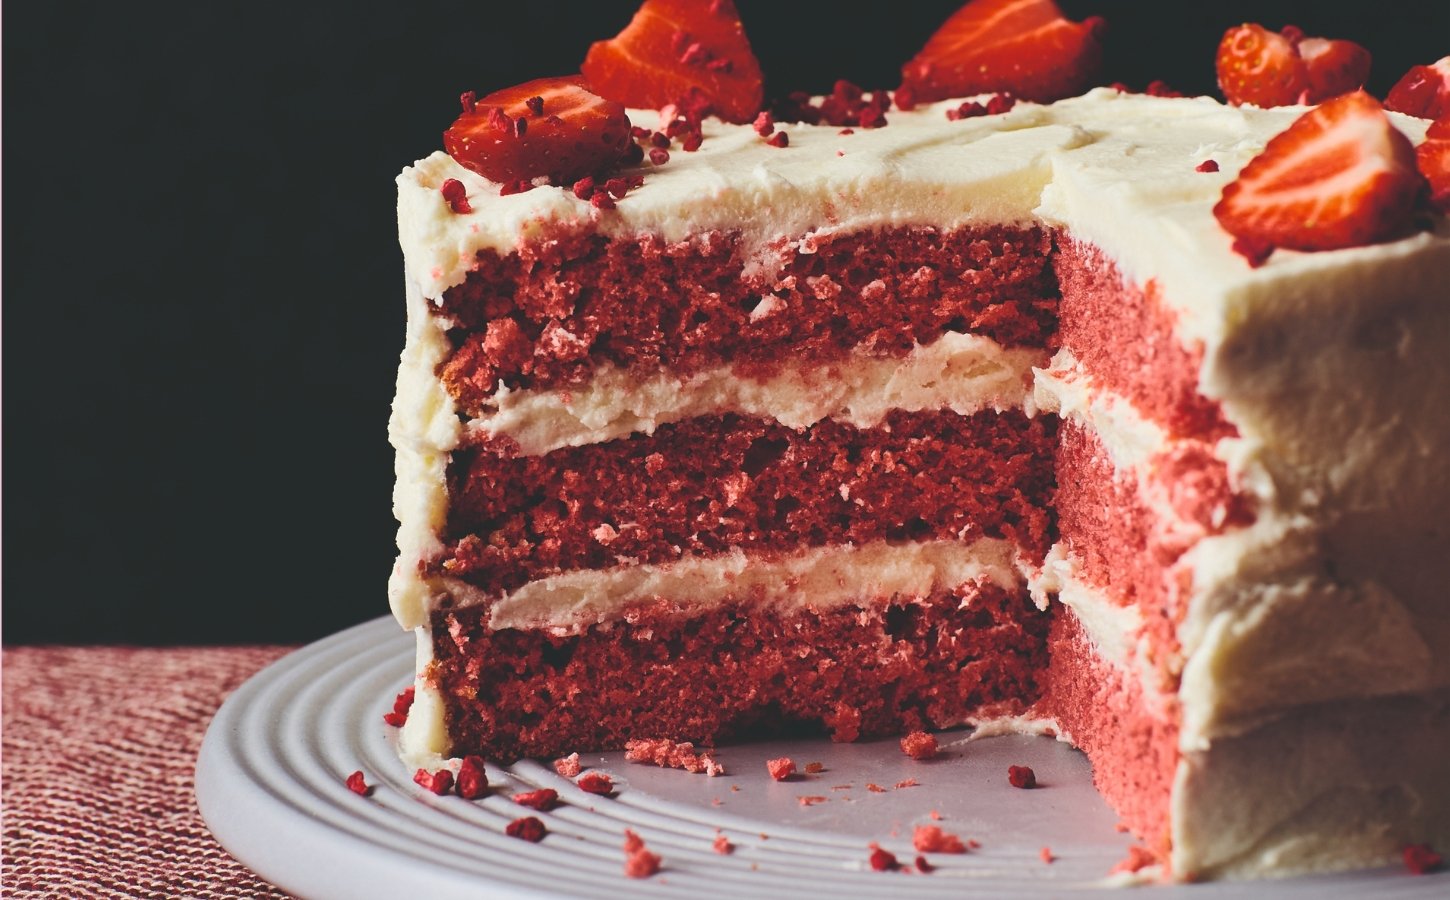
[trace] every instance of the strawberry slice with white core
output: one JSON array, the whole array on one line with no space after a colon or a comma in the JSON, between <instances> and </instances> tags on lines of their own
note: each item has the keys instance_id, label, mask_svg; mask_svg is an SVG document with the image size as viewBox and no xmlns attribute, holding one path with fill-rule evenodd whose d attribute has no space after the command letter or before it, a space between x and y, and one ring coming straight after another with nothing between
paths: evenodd
<instances>
[{"instance_id":1,"label":"strawberry slice with white core","mask_svg":"<svg viewBox=\"0 0 1450 900\"><path fill-rule=\"evenodd\" d=\"M1437 119L1450 113L1450 55L1432 64L1412 67L1389 92L1384 103L1386 109L1429 119Z\"/></svg>"},{"instance_id":2,"label":"strawberry slice with white core","mask_svg":"<svg viewBox=\"0 0 1450 900\"><path fill-rule=\"evenodd\" d=\"M673 103L694 111L703 106L726 121L744 124L753 120L761 107L763 96L763 77L734 4L729 0L645 0L628 26L614 39L593 43L580 70L594 91L631 108L661 109Z\"/></svg>"},{"instance_id":3,"label":"strawberry slice with white core","mask_svg":"<svg viewBox=\"0 0 1450 900\"><path fill-rule=\"evenodd\" d=\"M1102 17L1092 17L1080 23L1068 20L1053 0L972 0L952 15L902 69L903 87L910 90L918 103L989 93L1009 93L1024 100L1047 102L1081 93L1090 83L1102 58L1101 36L1105 26Z\"/></svg>"},{"instance_id":4,"label":"strawberry slice with white core","mask_svg":"<svg viewBox=\"0 0 1450 900\"><path fill-rule=\"evenodd\" d=\"M1213 213L1227 232L1243 240L1273 247L1310 251L1338 249L1378 242L1406 231L1421 181L1415 166L1415 151L1409 140L1391 124L1379 102L1361 90L1331 100L1301 116L1268 144L1225 189Z\"/></svg>"},{"instance_id":5,"label":"strawberry slice with white core","mask_svg":"<svg viewBox=\"0 0 1450 900\"><path fill-rule=\"evenodd\" d=\"M624 106L591 93L579 76L540 79L489 94L464 112L444 134L444 148L459 164L495 182L510 184L546 176L554 184L568 183L582 176L607 169L618 162L631 140L630 124Z\"/></svg>"}]
</instances>

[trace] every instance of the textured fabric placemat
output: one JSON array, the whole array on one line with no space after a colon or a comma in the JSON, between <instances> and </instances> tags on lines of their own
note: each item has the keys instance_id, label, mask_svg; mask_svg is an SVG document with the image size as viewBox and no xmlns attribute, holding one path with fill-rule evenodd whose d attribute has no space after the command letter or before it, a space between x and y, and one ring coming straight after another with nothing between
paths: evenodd
<instances>
[{"instance_id":1,"label":"textured fabric placemat","mask_svg":"<svg viewBox=\"0 0 1450 900\"><path fill-rule=\"evenodd\" d=\"M0 731L0 793L3 797L3 843L0 847L0 889L12 898L281 898L287 895L258 878L223 850L204 825L194 798L194 768L205 729L224 698L251 675L292 648L256 646L229 648L6 647L0 662L3 685L3 727Z\"/></svg>"}]
</instances>

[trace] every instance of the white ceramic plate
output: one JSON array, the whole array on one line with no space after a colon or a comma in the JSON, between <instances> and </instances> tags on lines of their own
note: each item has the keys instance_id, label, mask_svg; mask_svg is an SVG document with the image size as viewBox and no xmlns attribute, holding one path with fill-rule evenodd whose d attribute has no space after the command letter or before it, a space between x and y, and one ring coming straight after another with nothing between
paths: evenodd
<instances>
[{"instance_id":1,"label":"white ceramic plate","mask_svg":"<svg viewBox=\"0 0 1450 900\"><path fill-rule=\"evenodd\" d=\"M393 731L381 718L410 678L414 641L384 617L307 646L255 675L222 706L206 734L195 777L202 816L224 847L262 877L300 896L319 900L411 897L426 900L489 897L736 897L795 896L939 898L1058 897L1103 889L1103 877L1133 841L1115 830L1115 816L1093 790L1085 757L1053 739L1013 736L967 742L961 732L943 732L941 757L924 763L905 757L894 740L838 745L821 738L726 746L716 754L729 773L716 778L624 762L621 753L580 755L585 765L611 774L618 789L613 799L587 794L538 761L488 768L493 791L478 802L431 795L416 786L394 752ZM1450 874L1418 877L1395 869L1264 883L1224 883L1134 890L1133 898L1429 898L1450 894ZM929 823L935 809L945 830L982 843L965 855L928 854L934 873L874 872L866 865L873 840L910 864L912 827ZM636 830L663 860L661 873L644 881L623 876L623 829ZM769 778L763 761L783 755L825 765L825 772L778 783ZM541 787L556 788L564 804L550 813L536 813L511 802L509 794ZM539 815L549 832L538 845L504 835L505 824L521 815ZM1009 787L1005 770L1012 764L1032 766L1043 787L1028 791ZM348 773L361 769L374 789L369 797L356 796L343 785ZM718 828L736 847L730 856L712 852ZM1056 859L1049 865L1040 856L1046 846ZM827 799L803 806L801 796Z\"/></svg>"}]
</instances>

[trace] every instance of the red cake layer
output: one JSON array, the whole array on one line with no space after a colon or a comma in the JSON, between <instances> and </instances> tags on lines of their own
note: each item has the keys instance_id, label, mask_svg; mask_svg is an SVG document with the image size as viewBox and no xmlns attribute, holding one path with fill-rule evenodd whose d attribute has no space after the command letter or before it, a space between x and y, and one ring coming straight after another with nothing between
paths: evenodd
<instances>
[{"instance_id":1,"label":"red cake layer","mask_svg":"<svg viewBox=\"0 0 1450 900\"><path fill-rule=\"evenodd\" d=\"M454 350L439 373L462 410L477 413L494 393L500 380L512 387L578 384L605 360L635 372L653 374L662 366L685 374L729 361L743 374L773 372L784 358L826 360L864 342L883 354L901 353L950 329L985 335L1007 346L1044 346L1055 330L1056 287L1047 260L1051 238L1040 229L974 228L943 232L931 228L913 227L815 238L811 248L783 248L778 270L746 272L738 235L713 233L671 245L648 234L633 240L610 240L598 235L578 235L531 243L506 256L483 250L464 283L447 291L438 314L451 320ZM751 316L766 295L774 295L769 315Z\"/></svg>"},{"instance_id":2,"label":"red cake layer","mask_svg":"<svg viewBox=\"0 0 1450 900\"><path fill-rule=\"evenodd\" d=\"M427 673L444 695L453 755L480 753L491 760L618 748L631 739L666 737L700 743L823 730L837 740L949 726L976 714L1017 715L1038 698L1046 657L1047 615L1037 610L1022 591L1006 591L989 584L940 593L916 602L899 597L823 611L806 610L784 615L733 603L695 614L666 599L630 611L619 620L569 637L538 630L487 630L479 607L433 614L434 661Z\"/></svg>"},{"instance_id":3,"label":"red cake layer","mask_svg":"<svg viewBox=\"0 0 1450 900\"><path fill-rule=\"evenodd\" d=\"M1127 284L1115 264L1093 246L1060 237L1052 263L1064 298L1060 306L1059 341L1081 362L1097 386L1129 399L1143 416L1164 426L1171 434L1211 440L1236 433L1217 403L1199 394L1197 384L1203 349L1185 347L1175 332L1175 313L1162 304L1151 281L1146 287Z\"/></svg>"},{"instance_id":4,"label":"red cake layer","mask_svg":"<svg viewBox=\"0 0 1450 900\"><path fill-rule=\"evenodd\" d=\"M1196 540L1253 522L1247 499L1233 490L1225 464L1213 456L1205 443L1186 439L1146 464L1159 508L1150 505L1137 472L1119 473L1098 435L1071 421L1060 424L1055 455L1057 529L1079 566L1080 577L1119 604L1139 607L1158 662L1166 663L1178 647L1177 628L1185 612L1169 569Z\"/></svg>"},{"instance_id":5,"label":"red cake layer","mask_svg":"<svg viewBox=\"0 0 1450 900\"><path fill-rule=\"evenodd\" d=\"M1058 606L1048 640L1049 667L1043 677L1044 693L1037 711L1055 719L1066 736L1091 759L1095 786L1126 824L1164 862L1170 847L1169 801L1178 761L1178 713L1170 697L1146 697L1138 678L1100 657L1072 612Z\"/></svg>"},{"instance_id":6,"label":"red cake layer","mask_svg":"<svg viewBox=\"0 0 1450 900\"><path fill-rule=\"evenodd\" d=\"M1029 419L1017 411L962 416L949 411L908 412L897 410L874 429L828 420L798 431L768 419L723 415L695 418L611 442L557 450L542 456L512 457L493 444L455 451L449 469L450 507L442 569L490 591L511 589L531 579L571 569L597 569L618 564L621 558L648 563L671 561L685 554L712 555L734 548L769 550L880 540L999 537L1010 539L1039 559L1051 542L1052 419Z\"/></svg>"}]
</instances>

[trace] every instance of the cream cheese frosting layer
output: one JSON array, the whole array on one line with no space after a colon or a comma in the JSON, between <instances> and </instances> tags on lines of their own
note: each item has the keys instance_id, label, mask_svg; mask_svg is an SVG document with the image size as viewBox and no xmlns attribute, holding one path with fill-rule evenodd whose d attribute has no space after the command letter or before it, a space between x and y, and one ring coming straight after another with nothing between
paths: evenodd
<instances>
[{"instance_id":1,"label":"cream cheese frosting layer","mask_svg":"<svg viewBox=\"0 0 1450 900\"><path fill-rule=\"evenodd\" d=\"M788 361L771 378L759 379L737 376L730 366L721 366L685 377L666 371L642 378L612 366L600 366L586 384L565 389L498 391L493 400L493 410L468 422L467 429L513 440L524 455L541 455L562 447L599 443L637 433L651 434L658 425L704 415L728 412L770 418L792 428L803 428L825 419L841 420L859 428L876 427L890 411L949 409L962 415L1029 407L1030 370L1044 361L1045 350L1004 348L985 337L949 332L928 344L915 346L904 357L886 358L857 348L842 359L827 363Z\"/></svg>"},{"instance_id":2,"label":"cream cheese frosting layer","mask_svg":"<svg viewBox=\"0 0 1450 900\"><path fill-rule=\"evenodd\" d=\"M709 557L687 557L666 564L624 565L607 569L573 571L533 581L501 596L491 596L459 581L441 580L458 607L481 603L489 605L488 625L494 630L548 628L571 632L619 617L627 609L659 599L705 609L725 602L750 603L785 612L800 608L827 609L851 603L874 603L893 596L919 597L971 583L988 582L1009 590L1024 583L1016 545L1006 540L985 538L970 542L947 540L900 544L877 542L816 547L782 554L748 553L739 549Z\"/></svg>"},{"instance_id":3,"label":"cream cheese frosting layer","mask_svg":"<svg viewBox=\"0 0 1450 900\"><path fill-rule=\"evenodd\" d=\"M1176 878L1284 876L1304 872L1398 863L1404 846L1426 842L1443 848L1450 836L1450 691L1408 696L1341 702L1305 707L1252 731L1214 741L1211 747L1186 753L1179 764L1172 800L1173 835L1172 870Z\"/></svg>"}]
</instances>

